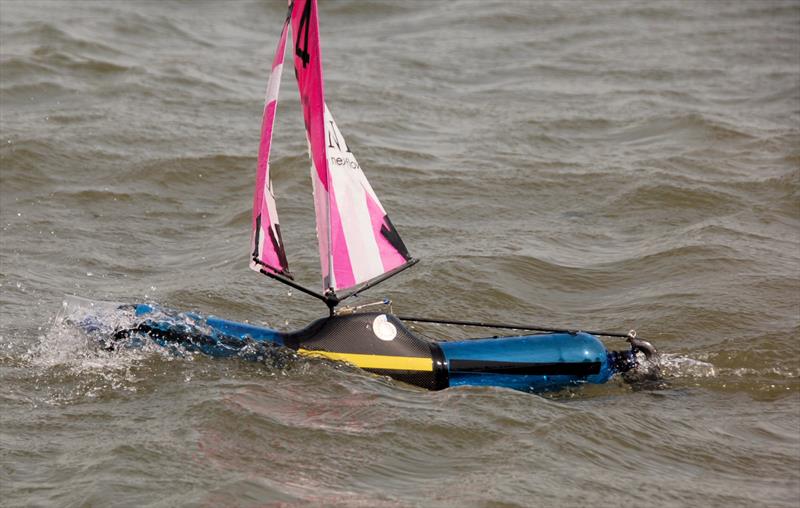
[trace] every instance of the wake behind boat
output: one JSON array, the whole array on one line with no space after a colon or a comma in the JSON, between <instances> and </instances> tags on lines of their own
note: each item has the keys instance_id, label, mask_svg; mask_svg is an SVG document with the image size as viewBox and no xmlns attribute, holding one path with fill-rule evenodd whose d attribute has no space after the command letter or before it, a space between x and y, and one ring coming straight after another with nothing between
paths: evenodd
<instances>
[{"instance_id":1,"label":"wake behind boat","mask_svg":"<svg viewBox=\"0 0 800 508\"><path fill-rule=\"evenodd\" d=\"M69 318L110 348L151 340L163 346L175 345L214 356L244 356L253 347L289 348L304 356L346 362L368 371L432 390L461 385L499 386L534 391L557 389L569 385L606 382L615 374L633 370L641 363L637 352L650 359L655 353L654 347L630 334L578 331L531 326L415 318L340 306L343 300L366 290L414 265L417 261L410 254L334 120L325 100L316 0L296 0L291 3L279 39L266 92L253 203L250 268L323 301L329 314L300 330L288 332L191 313L182 313L147 304L88 305L89 311ZM322 286L320 292L299 284L292 275L282 237L270 172L270 154L287 39L292 42L293 64L300 94L310 157ZM544 332L462 340L427 340L413 333L405 323L413 321L440 322L462 325ZM596 335L625 337L631 349L610 353Z\"/></svg>"}]
</instances>

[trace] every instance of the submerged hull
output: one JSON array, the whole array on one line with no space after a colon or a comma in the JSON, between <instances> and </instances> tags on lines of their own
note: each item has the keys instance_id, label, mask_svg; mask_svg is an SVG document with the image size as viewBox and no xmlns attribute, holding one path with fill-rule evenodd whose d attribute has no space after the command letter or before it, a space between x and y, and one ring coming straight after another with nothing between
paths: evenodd
<instances>
[{"instance_id":1,"label":"submerged hull","mask_svg":"<svg viewBox=\"0 0 800 508\"><path fill-rule=\"evenodd\" d=\"M627 370L636 365L636 356L632 351L609 352L600 340L587 333L555 333L449 341L429 341L416 336L395 315L379 313L363 313L323 318L298 331L289 332L192 313L181 313L145 304L129 305L114 304L111 311L127 314L127 320L109 320L108 306L104 312L89 311L73 321L86 331L96 335L108 347L135 344L142 340L151 340L163 346L178 345L190 351L198 351L216 357L248 357L254 347L286 347L306 356L346 362L370 372L432 390L465 385L505 387L525 391L549 391L572 385L605 383L615 373Z\"/></svg>"}]
</instances>

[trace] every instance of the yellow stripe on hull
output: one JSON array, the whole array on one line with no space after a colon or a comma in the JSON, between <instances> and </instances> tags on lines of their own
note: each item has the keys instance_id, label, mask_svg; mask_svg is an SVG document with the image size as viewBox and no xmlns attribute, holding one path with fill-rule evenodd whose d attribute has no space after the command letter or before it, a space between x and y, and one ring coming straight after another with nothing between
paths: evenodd
<instances>
[{"instance_id":1,"label":"yellow stripe on hull","mask_svg":"<svg viewBox=\"0 0 800 508\"><path fill-rule=\"evenodd\" d=\"M323 351L299 349L298 353L305 356L324 358L337 361L343 361L364 369L402 370L405 371L433 371L433 363L431 357L411 357L380 355L361 354L349 353L338 353Z\"/></svg>"}]
</instances>

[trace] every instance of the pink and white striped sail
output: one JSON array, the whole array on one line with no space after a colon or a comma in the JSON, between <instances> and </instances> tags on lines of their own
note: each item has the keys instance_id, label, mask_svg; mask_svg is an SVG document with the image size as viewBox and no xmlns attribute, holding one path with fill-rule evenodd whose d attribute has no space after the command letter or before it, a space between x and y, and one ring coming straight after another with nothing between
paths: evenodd
<instances>
[{"instance_id":1,"label":"pink and white striped sail","mask_svg":"<svg viewBox=\"0 0 800 508\"><path fill-rule=\"evenodd\" d=\"M258 159L256 183L254 195L252 221L251 250L252 254L250 267L259 272L263 270L291 278L281 236L279 222L269 172L269 158L284 58L286 41L289 28L289 18L284 24L273 61L271 74L268 82L262 121Z\"/></svg>"},{"instance_id":2,"label":"pink and white striped sail","mask_svg":"<svg viewBox=\"0 0 800 508\"><path fill-rule=\"evenodd\" d=\"M310 155L318 241L324 295L357 287L413 262L397 232L343 137L325 103L316 0L294 0L289 18L284 26L273 62L264 111L253 214L252 259L251 268L269 275L290 278L269 176L269 155L288 28L290 24L294 37L294 64L301 100Z\"/></svg>"},{"instance_id":3,"label":"pink and white striped sail","mask_svg":"<svg viewBox=\"0 0 800 508\"><path fill-rule=\"evenodd\" d=\"M323 291L339 291L359 285L400 267L412 259L337 126L325 103L317 6L317 0L295 0L291 16L295 50L295 69L300 92L312 165L311 170L314 192L320 260L323 278Z\"/></svg>"}]
</instances>

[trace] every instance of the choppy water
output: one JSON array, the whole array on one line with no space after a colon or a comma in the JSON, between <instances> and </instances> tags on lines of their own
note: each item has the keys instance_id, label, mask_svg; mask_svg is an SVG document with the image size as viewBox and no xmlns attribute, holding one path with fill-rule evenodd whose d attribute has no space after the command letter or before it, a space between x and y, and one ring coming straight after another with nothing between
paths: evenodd
<instances>
[{"instance_id":1,"label":"choppy water","mask_svg":"<svg viewBox=\"0 0 800 508\"><path fill-rule=\"evenodd\" d=\"M668 354L664 383L635 388L620 382L545 397L499 389L453 389L432 393L329 364L292 360L262 363L173 356L155 348L108 353L56 319L64 293L115 301L146 301L277 326L298 327L325 310L247 269L250 206L263 93L286 2L30 2L0 0L0 285L0 500L10 506L262 506L534 506L539 505L792 506L800 500L800 2L761 2L322 2L321 17L328 100L345 135L420 265L369 295L391 297L398 313L624 330L634 327ZM307 154L292 74L284 81L272 167L292 269L309 285L317 285ZM428 335L464 337L466 329L425 328Z\"/></svg>"}]
</instances>

